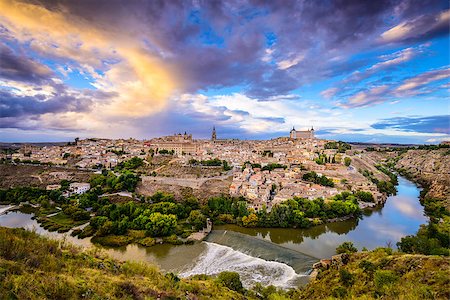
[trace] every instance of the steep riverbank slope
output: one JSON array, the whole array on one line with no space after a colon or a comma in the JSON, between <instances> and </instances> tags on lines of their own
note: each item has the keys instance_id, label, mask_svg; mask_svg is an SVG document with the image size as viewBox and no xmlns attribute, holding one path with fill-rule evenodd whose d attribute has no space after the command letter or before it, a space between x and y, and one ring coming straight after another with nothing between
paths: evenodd
<instances>
[{"instance_id":1,"label":"steep riverbank slope","mask_svg":"<svg viewBox=\"0 0 450 300\"><path fill-rule=\"evenodd\" d=\"M435 256L392 254L390 249L382 249L350 255L348 261L339 266L333 266L319 274L318 279L309 284L303 289L284 291L258 286L251 290L243 290L238 280L230 274L224 274L221 280L201 275L191 279L180 279L171 273L164 275L151 265L117 261L100 254L96 251L83 251L70 245L62 245L60 241L49 240L34 233L20 229L9 229L0 227L0 294L7 299L129 299L319 299L334 297L348 297L370 299L382 297L389 299L449 299L450 281L448 274L450 264L447 258Z\"/></svg>"},{"instance_id":2,"label":"steep riverbank slope","mask_svg":"<svg viewBox=\"0 0 450 300\"><path fill-rule=\"evenodd\" d=\"M447 257L404 254L393 252L388 248L379 248L373 251L351 254L341 266L332 266L327 270L322 271L314 282L308 284L302 292L302 299L323 299L334 298L357 299L374 299L378 298L387 299L450 299L450 279L449 275L450 261Z\"/></svg>"},{"instance_id":3,"label":"steep riverbank slope","mask_svg":"<svg viewBox=\"0 0 450 300\"><path fill-rule=\"evenodd\" d=\"M450 210L450 150L443 148L445 149L431 150L409 150L405 153L401 155L395 166L402 173L410 177L413 181L421 183L428 188L423 198L434 198L444 200L443 203L446 208Z\"/></svg>"},{"instance_id":4,"label":"steep riverbank slope","mask_svg":"<svg viewBox=\"0 0 450 300\"><path fill-rule=\"evenodd\" d=\"M205 278L202 280L180 279L171 273L164 275L151 265L128 262L122 263L104 256L93 250L89 252L83 251L71 245L61 245L60 241L45 239L32 232L21 229L9 229L0 227L0 299L157 299L244 299L244 296L225 287L213 280Z\"/></svg>"}]
</instances>

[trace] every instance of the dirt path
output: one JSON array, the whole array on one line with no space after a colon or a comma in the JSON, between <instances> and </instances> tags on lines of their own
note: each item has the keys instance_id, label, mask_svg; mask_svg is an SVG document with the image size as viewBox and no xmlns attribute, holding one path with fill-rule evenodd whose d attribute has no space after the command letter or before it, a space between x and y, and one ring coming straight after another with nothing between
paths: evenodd
<instances>
[{"instance_id":1,"label":"dirt path","mask_svg":"<svg viewBox=\"0 0 450 300\"><path fill-rule=\"evenodd\" d=\"M40 175L31 175L31 177L36 178L40 181L41 185L43 182L43 181Z\"/></svg>"},{"instance_id":2,"label":"dirt path","mask_svg":"<svg viewBox=\"0 0 450 300\"><path fill-rule=\"evenodd\" d=\"M154 170L152 171L155 172L156 172L169 165L179 160L179 158L175 158L171 160L166 164L157 168Z\"/></svg>"}]
</instances>

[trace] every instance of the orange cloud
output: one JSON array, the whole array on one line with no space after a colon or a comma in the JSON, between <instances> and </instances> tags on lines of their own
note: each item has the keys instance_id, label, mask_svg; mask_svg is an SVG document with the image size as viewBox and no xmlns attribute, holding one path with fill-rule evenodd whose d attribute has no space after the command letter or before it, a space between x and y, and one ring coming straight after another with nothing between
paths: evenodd
<instances>
[{"instance_id":1,"label":"orange cloud","mask_svg":"<svg viewBox=\"0 0 450 300\"><path fill-rule=\"evenodd\" d=\"M22 43L29 42L32 49L44 55L55 56L75 61L87 72L97 79L92 85L105 92L114 92L116 96L110 102L96 103L93 112L97 114L109 114L113 116L131 116L136 117L148 115L163 110L169 98L179 85L175 72L171 71L161 60L143 51L139 41L119 32L112 34L94 27L83 20L77 19L58 10L53 11L37 5L7 0L0 0L0 24L6 27L13 37ZM104 65L103 60L113 57L117 62L110 65ZM93 74L94 70L100 68L106 69L103 75Z\"/></svg>"}]
</instances>

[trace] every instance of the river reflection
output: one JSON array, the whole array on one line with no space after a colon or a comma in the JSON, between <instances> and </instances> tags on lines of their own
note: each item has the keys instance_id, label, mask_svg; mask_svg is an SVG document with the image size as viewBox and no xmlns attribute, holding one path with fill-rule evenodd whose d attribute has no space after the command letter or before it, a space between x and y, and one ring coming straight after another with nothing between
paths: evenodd
<instances>
[{"instance_id":1,"label":"river reflection","mask_svg":"<svg viewBox=\"0 0 450 300\"><path fill-rule=\"evenodd\" d=\"M418 198L421 191L415 185L400 176L397 195L389 197L384 207L373 211L365 211L361 219L356 219L316 226L308 229L290 229L244 228L233 225L214 226L214 229L235 231L266 240L303 253L317 257L328 257L334 254L336 246L346 241L351 241L360 249L364 247L371 249L390 244L394 246L404 236L415 233L421 224L426 223L427 219Z\"/></svg>"}]
</instances>

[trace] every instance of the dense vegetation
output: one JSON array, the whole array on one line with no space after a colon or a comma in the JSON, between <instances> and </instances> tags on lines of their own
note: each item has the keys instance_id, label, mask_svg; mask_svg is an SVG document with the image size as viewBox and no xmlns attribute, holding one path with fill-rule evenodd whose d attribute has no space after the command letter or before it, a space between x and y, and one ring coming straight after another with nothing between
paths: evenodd
<instances>
[{"instance_id":1,"label":"dense vegetation","mask_svg":"<svg viewBox=\"0 0 450 300\"><path fill-rule=\"evenodd\" d=\"M267 165L263 167L262 167L261 171L267 171L265 170L272 171L275 169L286 169L287 167L288 166L277 163L271 163Z\"/></svg>"},{"instance_id":2,"label":"dense vegetation","mask_svg":"<svg viewBox=\"0 0 450 300\"><path fill-rule=\"evenodd\" d=\"M243 289L236 292L225 285L232 283L232 288L236 287L236 279L230 281L228 276L222 276L220 281L204 276L200 279L181 279L170 273L164 275L153 266L131 262L122 263L111 259L93 250L89 252L84 252L70 245L61 246L61 242L46 239L34 233L20 229L9 229L0 227L0 298L5 299L146 299L183 299L187 297L191 299L245 299L244 293L250 293ZM251 292L248 296L254 299Z\"/></svg>"},{"instance_id":3,"label":"dense vegetation","mask_svg":"<svg viewBox=\"0 0 450 300\"><path fill-rule=\"evenodd\" d=\"M416 235L412 235L404 237L401 240L397 245L402 252L409 253L416 253L430 255L441 255L450 256L450 211L443 205L444 199L425 198L427 191L426 186L421 192L421 203L424 207L426 215L430 218L428 224L421 226Z\"/></svg>"},{"instance_id":4,"label":"dense vegetation","mask_svg":"<svg viewBox=\"0 0 450 300\"><path fill-rule=\"evenodd\" d=\"M334 185L333 181L324 175L320 176L316 173L316 172L312 171L303 175L302 178L303 180L311 182L324 186L334 187Z\"/></svg>"},{"instance_id":5,"label":"dense vegetation","mask_svg":"<svg viewBox=\"0 0 450 300\"><path fill-rule=\"evenodd\" d=\"M373 183L376 185L378 190L382 193L384 193L388 195L395 195L397 192L396 186L395 186L397 183L397 179L396 175L395 178L394 182L390 181L386 181L377 179L371 171L366 170L360 171L361 173Z\"/></svg>"},{"instance_id":6,"label":"dense vegetation","mask_svg":"<svg viewBox=\"0 0 450 300\"><path fill-rule=\"evenodd\" d=\"M174 153L174 150L170 150L170 151L166 149L162 149L158 151L159 154L164 155L174 155L175 151Z\"/></svg>"},{"instance_id":7,"label":"dense vegetation","mask_svg":"<svg viewBox=\"0 0 450 300\"><path fill-rule=\"evenodd\" d=\"M204 213L217 222L234 223L238 223L248 227L293 227L304 228L315 224L319 224L326 220L335 218L358 215L360 212L356 197L349 193L349 196L339 196L332 200L325 201L321 199L310 200L296 197L274 206L269 213L264 207L256 212L251 209L247 209L245 201L223 197L217 197L209 199L208 204L208 210Z\"/></svg>"},{"instance_id":8,"label":"dense vegetation","mask_svg":"<svg viewBox=\"0 0 450 300\"><path fill-rule=\"evenodd\" d=\"M108 257L93 249L88 251L54 240L50 240L23 229L9 229L0 227L0 295L6 299L188 299L323 299L328 298L401 299L448 299L450 295L450 281L448 277L449 260L434 256L410 255L402 255L387 248L380 248L370 252L362 252L349 255L342 265L334 265L320 272L316 279L305 287L286 291L279 290L272 286L263 287L259 283L250 290L243 288L239 274L232 272L223 272L214 277L199 274L188 279L183 279L172 273L163 274L154 267L145 263L119 262ZM351 246L343 247L354 252Z\"/></svg>"},{"instance_id":9,"label":"dense vegetation","mask_svg":"<svg viewBox=\"0 0 450 300\"><path fill-rule=\"evenodd\" d=\"M47 191L39 188L29 187L17 187L9 189L6 190L0 189L0 203L11 204L18 204L24 202L29 202L35 204L40 203L44 198L45 196L47 200L58 201L60 200L63 201L62 192L55 190L51 191Z\"/></svg>"},{"instance_id":10,"label":"dense vegetation","mask_svg":"<svg viewBox=\"0 0 450 300\"><path fill-rule=\"evenodd\" d=\"M369 252L365 251L354 254L356 249L349 243L339 247L340 253L350 253L342 265L332 265L329 269L325 269L319 273L316 280L308 285L301 292L300 299L326 299L330 298L353 299L450 299L450 280L448 274L450 266L450 260L441 257L417 255L407 255L394 251L389 248L379 248Z\"/></svg>"},{"instance_id":11,"label":"dense vegetation","mask_svg":"<svg viewBox=\"0 0 450 300\"><path fill-rule=\"evenodd\" d=\"M226 160L221 160L217 158L213 158L215 159L203 160L189 159L189 164L194 166L198 166L198 165L202 166L206 166L210 167L215 166L222 166L224 171L232 170L231 169L231 168Z\"/></svg>"},{"instance_id":12,"label":"dense vegetation","mask_svg":"<svg viewBox=\"0 0 450 300\"><path fill-rule=\"evenodd\" d=\"M354 201L370 202L374 202L374 198L372 194L373 193L362 191L357 191L352 193L352 192L345 191L341 193L336 195L331 199L335 200L346 201L351 201L356 203L358 203Z\"/></svg>"},{"instance_id":13,"label":"dense vegetation","mask_svg":"<svg viewBox=\"0 0 450 300\"><path fill-rule=\"evenodd\" d=\"M346 150L350 150L351 149L351 145L347 143L340 141L330 141L332 142L328 142L324 145L324 149L337 149L339 153L345 153Z\"/></svg>"},{"instance_id":14,"label":"dense vegetation","mask_svg":"<svg viewBox=\"0 0 450 300\"><path fill-rule=\"evenodd\" d=\"M134 192L139 181L140 181L140 177L134 173L126 169L122 169L122 173L118 176L117 176L111 171L100 174L96 174L91 177L90 182L92 188L97 188L104 192L116 192L125 190L130 192Z\"/></svg>"},{"instance_id":15,"label":"dense vegetation","mask_svg":"<svg viewBox=\"0 0 450 300\"><path fill-rule=\"evenodd\" d=\"M134 157L126 161L119 163L114 169L117 171L134 170L138 168L139 167L143 166L144 162L143 159L142 159L138 157Z\"/></svg>"}]
</instances>

